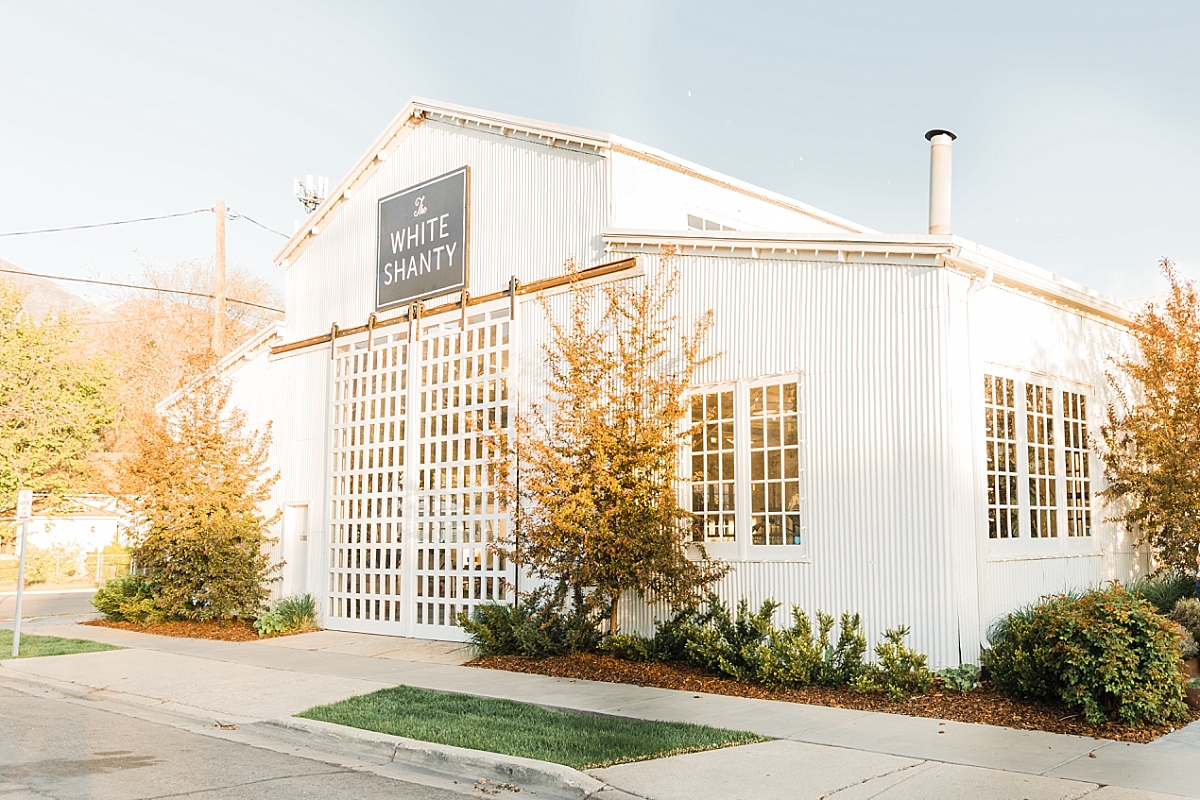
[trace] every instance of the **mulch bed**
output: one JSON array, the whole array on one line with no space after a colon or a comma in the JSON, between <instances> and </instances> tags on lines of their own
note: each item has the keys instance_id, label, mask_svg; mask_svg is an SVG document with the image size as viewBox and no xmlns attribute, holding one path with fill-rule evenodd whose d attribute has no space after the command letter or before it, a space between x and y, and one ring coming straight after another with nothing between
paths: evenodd
<instances>
[{"instance_id":1,"label":"mulch bed","mask_svg":"<svg viewBox=\"0 0 1200 800\"><path fill-rule=\"evenodd\" d=\"M167 636L232 641L255 641L260 639L250 620L207 621L175 621L143 623L109 621L100 619L87 621L79 624L120 629Z\"/></svg>"},{"instance_id":2,"label":"mulch bed","mask_svg":"<svg viewBox=\"0 0 1200 800\"><path fill-rule=\"evenodd\" d=\"M1041 703L1008 699L988 682L965 694L945 689L939 682L928 695L913 697L902 703L892 703L881 693L858 694L847 688L811 687L774 692L759 684L745 683L719 677L688 663L639 663L602 655L582 654L538 659L518 656L481 657L468 662L468 666L562 677L817 705L900 714L1139 743L1147 743L1173 730L1170 726L1127 726L1111 722L1098 725L1087 724L1075 710ZM1191 720L1200 718L1200 712L1192 712Z\"/></svg>"}]
</instances>

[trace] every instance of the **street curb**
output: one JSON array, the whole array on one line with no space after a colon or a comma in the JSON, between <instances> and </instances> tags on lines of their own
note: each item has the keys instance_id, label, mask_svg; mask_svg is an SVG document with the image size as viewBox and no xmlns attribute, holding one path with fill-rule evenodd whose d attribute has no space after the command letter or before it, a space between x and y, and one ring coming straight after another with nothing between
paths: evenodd
<instances>
[{"instance_id":1,"label":"street curb","mask_svg":"<svg viewBox=\"0 0 1200 800\"><path fill-rule=\"evenodd\" d=\"M566 766L531 759L427 742L325 722L298 718L284 718L257 722L250 726L272 735L281 736L327 752L331 751L363 758L374 758L455 778L467 780L485 778L492 784L509 783L522 789L569 800L586 800L607 787L602 781Z\"/></svg>"}]
</instances>

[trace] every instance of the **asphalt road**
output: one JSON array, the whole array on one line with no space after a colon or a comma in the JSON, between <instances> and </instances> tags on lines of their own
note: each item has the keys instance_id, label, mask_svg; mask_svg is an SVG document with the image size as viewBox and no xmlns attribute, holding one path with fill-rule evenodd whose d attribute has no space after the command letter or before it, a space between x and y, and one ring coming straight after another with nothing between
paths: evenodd
<instances>
[{"instance_id":1,"label":"asphalt road","mask_svg":"<svg viewBox=\"0 0 1200 800\"><path fill-rule=\"evenodd\" d=\"M140 800L184 796L197 800L361 800L365 798L423 798L429 800L462 800L464 793L387 777L218 738L101 709L91 708L58 697L25 694L0 681L0 797L13 800L55 799L72 800Z\"/></svg>"},{"instance_id":2,"label":"asphalt road","mask_svg":"<svg viewBox=\"0 0 1200 800\"><path fill-rule=\"evenodd\" d=\"M95 590L72 592L34 592L26 591L23 601L23 620L38 617L66 615L81 615L94 613L95 609L89 602ZM0 622L14 620L16 597L15 593L7 592L0 595Z\"/></svg>"}]
</instances>

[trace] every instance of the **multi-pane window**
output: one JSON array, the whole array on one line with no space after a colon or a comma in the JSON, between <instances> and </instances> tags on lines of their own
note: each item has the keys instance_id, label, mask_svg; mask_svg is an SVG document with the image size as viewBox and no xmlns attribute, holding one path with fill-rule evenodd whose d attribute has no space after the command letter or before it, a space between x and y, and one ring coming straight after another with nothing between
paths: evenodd
<instances>
[{"instance_id":1,"label":"multi-pane window","mask_svg":"<svg viewBox=\"0 0 1200 800\"><path fill-rule=\"evenodd\" d=\"M693 426L691 455L692 465L692 509L694 517L694 540L699 541L734 540L736 535L735 507L734 392L730 390L694 396L692 401L691 422Z\"/></svg>"},{"instance_id":2,"label":"multi-pane window","mask_svg":"<svg viewBox=\"0 0 1200 800\"><path fill-rule=\"evenodd\" d=\"M1086 395L1066 389L1052 378L1025 379L998 375L984 375L984 392L986 480L989 538L995 540L1026 540L1024 550L1033 553L1049 553L1043 542L1091 536L1091 494L1087 424ZM1009 549L1017 545L1005 545L1006 552L1019 552Z\"/></svg>"},{"instance_id":3,"label":"multi-pane window","mask_svg":"<svg viewBox=\"0 0 1200 800\"><path fill-rule=\"evenodd\" d=\"M1019 509L1017 491L1018 477L1017 462L1016 404L1013 379L986 375L984 388L989 538L1015 538L1019 536Z\"/></svg>"},{"instance_id":4,"label":"multi-pane window","mask_svg":"<svg viewBox=\"0 0 1200 800\"><path fill-rule=\"evenodd\" d=\"M794 376L712 389L693 396L690 415L691 433L691 505L694 519L693 540L712 543L739 543L743 546L799 546L804 544L801 510L801 433L798 379ZM782 551L789 557L796 556L796 551Z\"/></svg>"},{"instance_id":5,"label":"multi-pane window","mask_svg":"<svg viewBox=\"0 0 1200 800\"><path fill-rule=\"evenodd\" d=\"M1065 467L1064 471L1066 486L1065 490L1067 531L1069 537L1091 536L1091 504L1086 397L1078 393L1063 391L1063 418Z\"/></svg>"},{"instance_id":6,"label":"multi-pane window","mask_svg":"<svg viewBox=\"0 0 1200 800\"><path fill-rule=\"evenodd\" d=\"M706 219L690 214L687 215L688 228L698 230L722 230L731 231L735 230L734 228Z\"/></svg>"},{"instance_id":7,"label":"multi-pane window","mask_svg":"<svg viewBox=\"0 0 1200 800\"><path fill-rule=\"evenodd\" d=\"M1053 391L1049 388L1027 382L1026 387L1026 410L1030 535L1034 538L1051 538L1058 536L1057 509L1057 487L1055 463Z\"/></svg>"},{"instance_id":8,"label":"multi-pane window","mask_svg":"<svg viewBox=\"0 0 1200 800\"><path fill-rule=\"evenodd\" d=\"M800 496L799 483L800 461L797 385L794 380L750 388L749 418L750 422L750 472L752 527L752 543L758 545L802 545L799 500Z\"/></svg>"}]
</instances>

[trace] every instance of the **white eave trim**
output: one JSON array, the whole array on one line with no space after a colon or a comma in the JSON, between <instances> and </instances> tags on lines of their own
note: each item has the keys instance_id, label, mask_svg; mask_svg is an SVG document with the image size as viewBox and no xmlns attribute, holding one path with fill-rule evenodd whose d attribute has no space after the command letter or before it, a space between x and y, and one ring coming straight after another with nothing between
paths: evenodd
<instances>
[{"instance_id":1,"label":"white eave trim","mask_svg":"<svg viewBox=\"0 0 1200 800\"><path fill-rule=\"evenodd\" d=\"M612 134L611 147L615 153L621 153L711 182L734 191L806 216L850 233L876 233L872 229L801 202L795 199L735 178L646 145Z\"/></svg>"},{"instance_id":2,"label":"white eave trim","mask_svg":"<svg viewBox=\"0 0 1200 800\"><path fill-rule=\"evenodd\" d=\"M681 254L709 254L761 258L788 256L840 261L887 258L891 256L940 256L947 252L952 244L950 236L934 235L884 235L869 233L812 233L745 231L682 231L607 229L601 234L609 249L656 249L668 245L677 247Z\"/></svg>"},{"instance_id":3,"label":"white eave trim","mask_svg":"<svg viewBox=\"0 0 1200 800\"><path fill-rule=\"evenodd\" d=\"M598 154L618 152L697 178L787 209L851 233L871 233L870 229L790 198L709 169L648 146L600 132L413 97L316 210L312 212L274 258L276 264L287 268L312 237L319 235L341 206L390 154L412 129L426 120L484 130L503 136L519 135L544 145L574 148Z\"/></svg>"},{"instance_id":4,"label":"white eave trim","mask_svg":"<svg viewBox=\"0 0 1200 800\"><path fill-rule=\"evenodd\" d=\"M703 231L673 231L610 229L602 233L609 252L657 252L664 246L675 246L681 255L715 256L760 259L780 258L841 262L883 261L900 265L916 263L949 268L1036 296L1055 304L1065 306L1126 327L1135 325L1136 313L1115 299L1043 269L953 235L817 234L781 232Z\"/></svg>"},{"instance_id":5,"label":"white eave trim","mask_svg":"<svg viewBox=\"0 0 1200 800\"><path fill-rule=\"evenodd\" d=\"M1135 327L1137 312L1116 299L1044 269L953 235L954 249L943 258L948 266L987 279L999 284L1041 296L1053 302L1092 314L1125 327Z\"/></svg>"},{"instance_id":6,"label":"white eave trim","mask_svg":"<svg viewBox=\"0 0 1200 800\"><path fill-rule=\"evenodd\" d=\"M249 360L255 351L277 338L283 338L287 325L281 321L276 321L263 327L226 355L204 373L202 377L214 374L226 374L245 360ZM185 391L201 378L197 378L158 401L155 407L157 413L162 414L181 398Z\"/></svg>"},{"instance_id":7,"label":"white eave trim","mask_svg":"<svg viewBox=\"0 0 1200 800\"><path fill-rule=\"evenodd\" d=\"M519 133L550 146L561 144L598 152L607 148L611 142L606 134L569 126L553 124L414 97L407 104L316 210L312 212L274 258L275 264L286 267L311 236L318 235L324 223L345 200L352 196L356 188L390 153L412 128L428 119L485 129L503 135Z\"/></svg>"}]
</instances>

